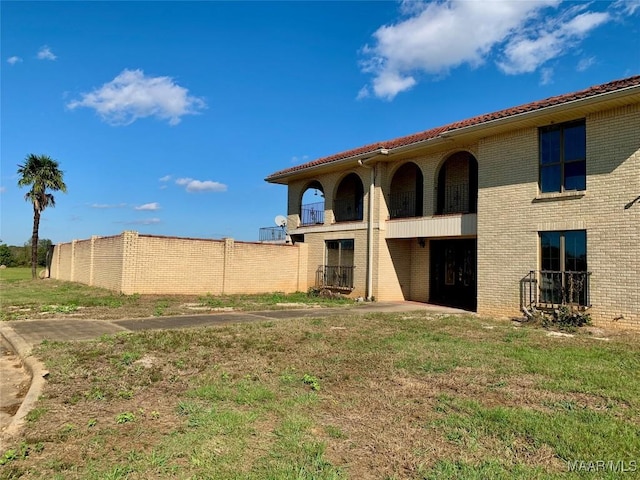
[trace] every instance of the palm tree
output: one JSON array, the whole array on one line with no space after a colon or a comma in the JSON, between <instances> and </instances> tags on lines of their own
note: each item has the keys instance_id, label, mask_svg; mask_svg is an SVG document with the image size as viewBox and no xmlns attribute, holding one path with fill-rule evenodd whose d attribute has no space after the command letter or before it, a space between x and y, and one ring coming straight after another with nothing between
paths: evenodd
<instances>
[{"instance_id":1,"label":"palm tree","mask_svg":"<svg viewBox=\"0 0 640 480\"><path fill-rule=\"evenodd\" d=\"M66 186L63 180L63 173L59 168L58 162L45 155L38 155L30 154L25 159L24 164L20 165L17 172L20 176L18 183L18 187L31 186L31 190L25 194L25 200L29 201L33 204L34 215L32 235L31 263L32 269L32 278L36 279L38 237L39 227L41 212L49 206L55 207L55 200L53 195L46 190L66 192Z\"/></svg>"}]
</instances>

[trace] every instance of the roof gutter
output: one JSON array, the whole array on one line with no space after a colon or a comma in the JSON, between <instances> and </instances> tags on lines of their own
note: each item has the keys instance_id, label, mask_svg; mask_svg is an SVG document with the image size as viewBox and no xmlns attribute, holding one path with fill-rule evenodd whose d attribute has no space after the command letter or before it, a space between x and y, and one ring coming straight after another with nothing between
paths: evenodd
<instances>
[{"instance_id":1,"label":"roof gutter","mask_svg":"<svg viewBox=\"0 0 640 480\"><path fill-rule=\"evenodd\" d=\"M267 177L265 180L272 183L280 183L276 181L278 180L292 177L300 173L314 172L319 169L325 169L329 166L333 167L351 164L355 162L358 165L363 165L359 162L368 162L370 161L379 155L388 155L390 151L385 148L379 148L348 157L337 160L308 167L295 171Z\"/></svg>"}]
</instances>

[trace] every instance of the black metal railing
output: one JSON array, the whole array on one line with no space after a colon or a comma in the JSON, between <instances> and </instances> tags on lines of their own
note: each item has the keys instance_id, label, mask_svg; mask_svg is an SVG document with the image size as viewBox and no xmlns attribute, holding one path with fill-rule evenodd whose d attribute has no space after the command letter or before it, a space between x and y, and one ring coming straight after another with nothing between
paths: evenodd
<instances>
[{"instance_id":1,"label":"black metal railing","mask_svg":"<svg viewBox=\"0 0 640 480\"><path fill-rule=\"evenodd\" d=\"M469 183L462 183L464 184L450 185L445 187L443 202L441 214L464 213L470 213L469 196Z\"/></svg>"},{"instance_id":2,"label":"black metal railing","mask_svg":"<svg viewBox=\"0 0 640 480\"><path fill-rule=\"evenodd\" d=\"M333 288L338 289L353 290L354 286L354 266L324 266L320 265L316 272L316 286L323 288Z\"/></svg>"},{"instance_id":3,"label":"black metal railing","mask_svg":"<svg viewBox=\"0 0 640 480\"><path fill-rule=\"evenodd\" d=\"M351 221L358 221L363 219L363 205L362 198L359 199L351 198L345 199L336 199L333 205L334 217L336 222Z\"/></svg>"},{"instance_id":4,"label":"black metal railing","mask_svg":"<svg viewBox=\"0 0 640 480\"><path fill-rule=\"evenodd\" d=\"M590 280L591 272L555 271L531 271L520 281L521 287L520 292L521 306L528 308L533 306L543 308L556 308L562 306L571 306L583 309L590 307Z\"/></svg>"},{"instance_id":5,"label":"black metal railing","mask_svg":"<svg viewBox=\"0 0 640 480\"><path fill-rule=\"evenodd\" d=\"M415 192L411 191L405 192L398 192L390 195L390 218L399 218L416 217L416 197Z\"/></svg>"},{"instance_id":6,"label":"black metal railing","mask_svg":"<svg viewBox=\"0 0 640 480\"><path fill-rule=\"evenodd\" d=\"M259 229L259 241L264 242L276 242L285 241L286 237L286 232L284 228L280 227L264 227Z\"/></svg>"},{"instance_id":7,"label":"black metal railing","mask_svg":"<svg viewBox=\"0 0 640 480\"><path fill-rule=\"evenodd\" d=\"M300 214L301 225L315 225L324 223L325 202L317 202L317 203L307 204L301 206L301 216Z\"/></svg>"}]
</instances>

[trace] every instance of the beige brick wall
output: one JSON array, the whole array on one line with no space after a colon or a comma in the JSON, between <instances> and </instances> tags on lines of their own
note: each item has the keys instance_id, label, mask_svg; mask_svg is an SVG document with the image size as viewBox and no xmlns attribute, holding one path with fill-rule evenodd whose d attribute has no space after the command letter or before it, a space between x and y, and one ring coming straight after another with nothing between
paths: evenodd
<instances>
[{"instance_id":1,"label":"beige brick wall","mask_svg":"<svg viewBox=\"0 0 640 480\"><path fill-rule=\"evenodd\" d=\"M412 288L412 244L416 240L408 239L394 239L386 240L380 235L379 247L382 254L378 256L378 261L377 265L379 274L377 278L375 294L376 299L382 301L387 301L407 299L411 298Z\"/></svg>"},{"instance_id":2,"label":"beige brick wall","mask_svg":"<svg viewBox=\"0 0 640 480\"><path fill-rule=\"evenodd\" d=\"M51 269L51 277L69 281L71 280L72 252L72 246L71 242L66 244L56 245L54 249L53 259Z\"/></svg>"},{"instance_id":3,"label":"beige brick wall","mask_svg":"<svg viewBox=\"0 0 640 480\"><path fill-rule=\"evenodd\" d=\"M94 237L90 240L55 245L52 268L52 278L90 284L128 294L217 294L285 292L305 291L308 287L307 280L307 246L276 245L233 241L233 239L213 240L140 235L136 232L125 232L115 237Z\"/></svg>"},{"instance_id":4,"label":"beige brick wall","mask_svg":"<svg viewBox=\"0 0 640 480\"><path fill-rule=\"evenodd\" d=\"M94 245L93 260L93 281L92 285L116 291L122 291L123 267L123 249L124 239L122 234L117 236L103 237L91 237Z\"/></svg>"},{"instance_id":5,"label":"beige brick wall","mask_svg":"<svg viewBox=\"0 0 640 480\"><path fill-rule=\"evenodd\" d=\"M539 269L539 231L584 229L587 233L587 267L592 273L591 283L592 319L600 324L640 327L640 254L640 210L638 206L625 210L624 205L640 193L640 106L636 105L591 115L586 118L587 140L587 189L583 197L559 196L549 198L538 194L538 132L536 128L526 129L497 137L485 139L480 145L479 168L478 245L478 313L507 316L518 315L519 291L515 287L528 271Z\"/></svg>"},{"instance_id":6,"label":"beige brick wall","mask_svg":"<svg viewBox=\"0 0 640 480\"><path fill-rule=\"evenodd\" d=\"M132 281L128 287L126 293L155 294L198 294L209 293L215 295L223 293L223 284L225 245L224 241L138 235L136 241L136 247L135 260Z\"/></svg>"},{"instance_id":7,"label":"beige brick wall","mask_svg":"<svg viewBox=\"0 0 640 480\"><path fill-rule=\"evenodd\" d=\"M238 243L229 238L225 245L228 262L225 273L225 292L244 293L260 293L276 291L286 292L307 291L307 282L300 282L300 276L307 272L299 270L299 256L307 256L306 245L288 246L251 243ZM265 291L265 285L269 286Z\"/></svg>"},{"instance_id":8,"label":"beige brick wall","mask_svg":"<svg viewBox=\"0 0 640 480\"><path fill-rule=\"evenodd\" d=\"M73 267L73 276L72 280L84 284L91 285L92 255L92 249L91 240L74 241L74 255L75 259Z\"/></svg>"}]
</instances>

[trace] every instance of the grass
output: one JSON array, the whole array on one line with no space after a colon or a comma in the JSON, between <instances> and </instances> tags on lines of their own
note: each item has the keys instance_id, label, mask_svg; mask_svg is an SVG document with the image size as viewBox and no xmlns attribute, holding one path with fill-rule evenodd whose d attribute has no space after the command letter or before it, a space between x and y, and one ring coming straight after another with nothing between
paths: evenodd
<instances>
[{"instance_id":1,"label":"grass","mask_svg":"<svg viewBox=\"0 0 640 480\"><path fill-rule=\"evenodd\" d=\"M31 268L17 267L0 269L0 320L17 320L29 318L50 318L62 316L72 316L76 318L111 319L167 316L210 312L222 309L245 310L260 310L310 306L335 306L354 305L351 299L333 299L309 296L304 292L286 294L279 292L254 295L137 295L123 295L104 289L91 287L77 283L46 279L31 280Z\"/></svg>"},{"instance_id":2,"label":"grass","mask_svg":"<svg viewBox=\"0 0 640 480\"><path fill-rule=\"evenodd\" d=\"M429 315L425 313L352 315L348 311L332 317L218 326L204 329L144 332L106 336L91 342L68 343L46 342L35 351L49 369L48 384L21 436L5 455L0 478L129 479L164 478L263 479L338 479L342 478L433 479L445 478L474 479L621 478L621 469L640 468L640 407L640 344L637 337L614 336L604 342L581 332L573 337L549 337L544 330L470 316Z\"/></svg>"}]
</instances>

